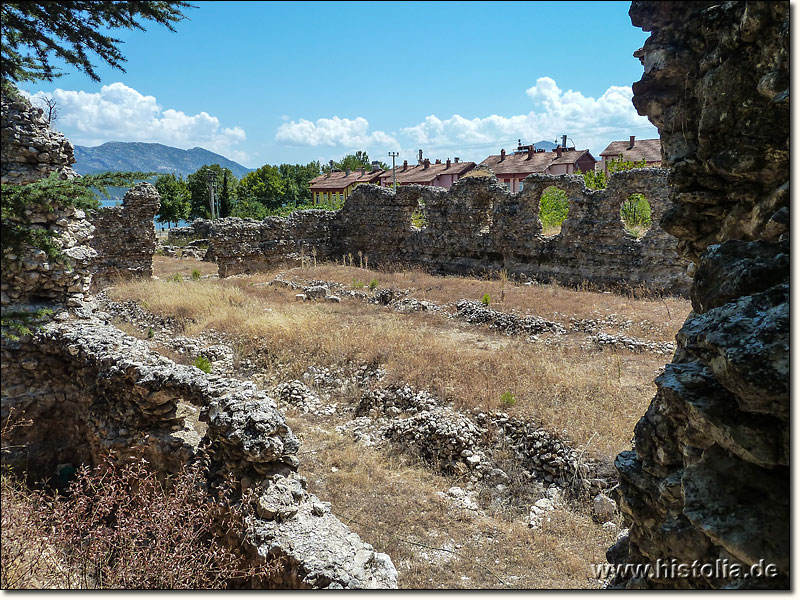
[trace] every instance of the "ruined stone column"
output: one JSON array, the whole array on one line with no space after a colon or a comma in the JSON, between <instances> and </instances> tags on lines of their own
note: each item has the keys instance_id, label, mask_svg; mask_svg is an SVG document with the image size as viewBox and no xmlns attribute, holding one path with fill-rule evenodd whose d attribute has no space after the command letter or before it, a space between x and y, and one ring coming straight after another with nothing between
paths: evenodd
<instances>
[{"instance_id":1,"label":"ruined stone column","mask_svg":"<svg viewBox=\"0 0 800 600\"><path fill-rule=\"evenodd\" d=\"M125 195L121 206L99 208L92 216L95 229L92 245L98 255L95 261L95 269L92 281L92 291L101 289L117 280L123 280L135 277L150 278L153 274L153 257L156 247L156 237L154 219L160 207L160 197L155 187L151 183L142 182L129 189Z\"/></svg>"},{"instance_id":2,"label":"ruined stone column","mask_svg":"<svg viewBox=\"0 0 800 600\"><path fill-rule=\"evenodd\" d=\"M671 364L656 380L658 392L635 429L634 450L619 454L616 463L620 479L620 508L630 521L630 536L609 551L610 562L708 564L774 565L775 577L733 578L709 569L678 578L663 572L615 581L619 587L714 588L788 588L789 567L789 263L788 216L789 149L789 2L633 2L630 13L633 24L653 33L638 52L645 74L633 87L633 104L660 129L664 161L670 169L671 205L662 219L662 226L679 239L679 250L697 265L691 292L693 310L677 336L678 348Z\"/></svg>"}]
</instances>

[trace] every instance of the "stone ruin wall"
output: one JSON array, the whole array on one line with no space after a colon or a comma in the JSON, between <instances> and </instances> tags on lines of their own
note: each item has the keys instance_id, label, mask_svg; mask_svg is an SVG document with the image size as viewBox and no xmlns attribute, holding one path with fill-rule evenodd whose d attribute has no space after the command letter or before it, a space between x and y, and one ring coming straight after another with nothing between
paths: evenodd
<instances>
[{"instance_id":1,"label":"stone ruin wall","mask_svg":"<svg viewBox=\"0 0 800 600\"><path fill-rule=\"evenodd\" d=\"M634 450L620 454L616 462L620 480L620 508L630 522L630 535L609 550L609 561L654 564L657 559L707 563L720 559L750 565L762 560L777 565L779 577L762 579L717 580L702 576L686 579L631 578L614 582L618 587L788 588L790 563L789 382L789 2L633 2L630 13L633 24L652 33L637 55L644 65L644 77L633 85L633 104L659 128L664 156L670 171L671 205L662 218L662 226L678 238L680 251L698 266L691 290L693 310L677 336L678 347L672 362L656 380L657 394L635 429Z\"/></svg>"},{"instance_id":2,"label":"stone ruin wall","mask_svg":"<svg viewBox=\"0 0 800 600\"><path fill-rule=\"evenodd\" d=\"M78 306L90 287L89 266L97 255L89 243L92 231L81 222L85 215L82 211L69 206L48 211L28 211L26 217L31 225L47 230L71 264L58 263L50 259L43 250L30 249L18 256L17 250L7 247L3 251L3 268L1 288L1 304L5 312L14 312L17 308L50 303ZM76 177L70 165L75 161L73 146L62 133L51 130L43 116L42 109L31 106L25 99L10 101L3 98L0 113L0 127L2 131L0 142L0 162L2 185L32 183L55 172L63 179Z\"/></svg>"},{"instance_id":3,"label":"stone ruin wall","mask_svg":"<svg viewBox=\"0 0 800 600\"><path fill-rule=\"evenodd\" d=\"M146 343L125 334L111 324L110 316L100 311L89 290L96 251L88 245L95 228L80 210L50 212L41 206L30 215L30 222L49 226L71 263L68 267L50 262L33 248L23 248L19 269L4 266L16 262L5 255L2 276L4 315L47 307L53 313L46 324L33 325L31 333L4 331L1 339L0 421L32 420L31 427L10 428L3 436L3 464L29 476L31 482L54 477L61 465L95 464L106 456L120 463L143 457L163 474L173 473L201 457L209 457L208 481L212 483L231 473L242 488L256 490L256 513L232 543L244 548L248 559L257 564L272 558L282 558L284 569L268 581L250 580L252 587L310 588L396 588L398 575L388 555L375 552L331 513L330 506L306 491L305 480L298 472L298 443L272 399L248 382L207 375L195 367L178 365L150 350ZM40 147L69 145L62 135L42 127L38 112L3 103L3 164L29 164L12 158L34 155L5 142L6 123L12 121L21 141L34 138L24 132L29 128L40 137ZM128 205L100 216L111 232L98 248L109 248L125 214L152 228L152 212L158 197L146 183L131 190ZM64 172L64 163L30 163L31 168L15 167L13 182L27 183L47 175L47 169ZM68 163L72 153L63 153Z\"/></svg>"},{"instance_id":4,"label":"stone ruin wall","mask_svg":"<svg viewBox=\"0 0 800 600\"><path fill-rule=\"evenodd\" d=\"M579 176L532 175L525 180L525 190L512 195L492 177L463 178L448 190L426 186L401 186L397 192L369 185L359 186L339 211L301 211L286 218L271 217L262 221L227 219L214 222L209 235L221 277L269 268L284 263L299 264L301 252L307 256L316 251L318 259L338 260L351 254L355 265L359 263L358 251L367 256L371 265L390 264L420 265L434 273L453 274L486 273L505 269L511 275L521 275L537 279L575 285L587 281L605 287L640 286L677 294L686 294L690 280L685 271L690 262L678 258L675 239L656 224L667 208L666 171L659 169L638 169L613 175L606 190L588 190ZM568 194L570 209L559 235L544 237L538 214L540 194L549 186L557 186ZM622 202L632 193L643 193L651 205L654 224L639 241L625 232L619 213ZM419 209L424 214L426 225L420 229L412 226L412 215Z\"/></svg>"},{"instance_id":5,"label":"stone ruin wall","mask_svg":"<svg viewBox=\"0 0 800 600\"><path fill-rule=\"evenodd\" d=\"M2 184L20 184L29 183L48 176L51 172L56 172L63 178L76 176L71 166L75 161L73 146L63 134L50 129L41 108L33 107L26 99L10 100L3 98L0 113L0 154L2 158L0 165L0 180Z\"/></svg>"},{"instance_id":6,"label":"stone ruin wall","mask_svg":"<svg viewBox=\"0 0 800 600\"><path fill-rule=\"evenodd\" d=\"M150 278L153 274L153 255L156 249L156 238L154 218L160 207L160 197L155 187L149 183L139 183L127 191L120 206L104 207L92 212L90 218L96 230L90 244L97 254L95 261L91 287L93 292L120 280L135 278Z\"/></svg>"}]
</instances>

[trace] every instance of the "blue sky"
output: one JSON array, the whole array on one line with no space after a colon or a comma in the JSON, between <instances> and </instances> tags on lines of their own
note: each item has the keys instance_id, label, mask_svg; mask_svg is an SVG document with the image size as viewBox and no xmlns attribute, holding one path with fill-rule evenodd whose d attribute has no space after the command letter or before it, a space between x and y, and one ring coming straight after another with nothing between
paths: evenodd
<instances>
[{"instance_id":1,"label":"blue sky","mask_svg":"<svg viewBox=\"0 0 800 600\"><path fill-rule=\"evenodd\" d=\"M95 145L108 141L156 142L183 148L202 146L248 166L336 159L354 150L367 150L371 158L388 161L388 151L399 151L402 159L414 160L418 147L431 159L454 157L477 161L522 142L555 139L566 133L578 148L589 148L595 156L613 139L657 137L656 129L632 109L630 87L642 74L640 62L631 55L649 35L629 24L628 2L322 2L197 2L173 33L154 24L145 32L119 31L114 34L123 40L126 73L98 64L99 84L76 70L52 82L23 86L30 94L48 93L57 99L61 115L56 125L77 145Z\"/></svg>"}]
</instances>

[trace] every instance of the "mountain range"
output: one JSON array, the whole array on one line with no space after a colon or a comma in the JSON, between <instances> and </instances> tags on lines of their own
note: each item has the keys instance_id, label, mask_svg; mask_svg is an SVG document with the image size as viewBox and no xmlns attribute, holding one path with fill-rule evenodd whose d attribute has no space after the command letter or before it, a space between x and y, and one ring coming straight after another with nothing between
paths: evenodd
<instances>
[{"instance_id":1,"label":"mountain range","mask_svg":"<svg viewBox=\"0 0 800 600\"><path fill-rule=\"evenodd\" d=\"M73 167L77 173L83 175L109 171L137 171L163 173L171 173L185 177L195 172L204 165L218 164L224 168L228 168L239 179L252 170L211 151L198 147L186 150L155 143L129 142L108 142L96 147L74 146L76 162Z\"/></svg>"}]
</instances>

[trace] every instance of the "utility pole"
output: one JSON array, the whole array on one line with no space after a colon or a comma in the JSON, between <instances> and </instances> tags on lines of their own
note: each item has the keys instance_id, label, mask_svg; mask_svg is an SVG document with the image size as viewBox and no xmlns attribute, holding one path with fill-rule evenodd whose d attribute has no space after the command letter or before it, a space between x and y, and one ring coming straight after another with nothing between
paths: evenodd
<instances>
[{"instance_id":1,"label":"utility pole","mask_svg":"<svg viewBox=\"0 0 800 600\"><path fill-rule=\"evenodd\" d=\"M396 194L396 186L397 188L396 182L395 159L398 155L399 157L399 152L389 152L388 154L392 158L392 162L393 184L393 188Z\"/></svg>"},{"instance_id":2,"label":"utility pole","mask_svg":"<svg viewBox=\"0 0 800 600\"><path fill-rule=\"evenodd\" d=\"M206 177L209 193L211 216L211 220L215 219L216 212L215 207L216 175L215 171L207 171Z\"/></svg>"}]
</instances>

